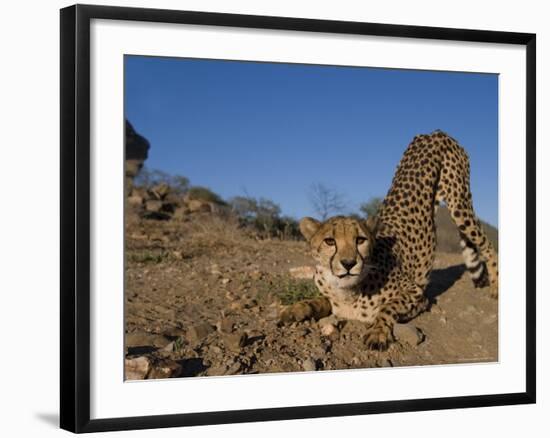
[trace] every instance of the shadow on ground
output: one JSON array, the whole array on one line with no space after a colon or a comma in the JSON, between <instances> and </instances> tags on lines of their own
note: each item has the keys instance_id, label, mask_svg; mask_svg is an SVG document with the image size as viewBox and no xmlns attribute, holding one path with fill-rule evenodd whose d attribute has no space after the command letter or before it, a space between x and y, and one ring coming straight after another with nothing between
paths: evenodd
<instances>
[{"instance_id":1,"label":"shadow on ground","mask_svg":"<svg viewBox=\"0 0 550 438\"><path fill-rule=\"evenodd\" d=\"M434 303L437 297L444 293L448 290L461 278L465 271L465 267L463 264L460 264L441 269L436 269L432 271L429 284L426 289L425 294L430 301L430 303Z\"/></svg>"}]
</instances>

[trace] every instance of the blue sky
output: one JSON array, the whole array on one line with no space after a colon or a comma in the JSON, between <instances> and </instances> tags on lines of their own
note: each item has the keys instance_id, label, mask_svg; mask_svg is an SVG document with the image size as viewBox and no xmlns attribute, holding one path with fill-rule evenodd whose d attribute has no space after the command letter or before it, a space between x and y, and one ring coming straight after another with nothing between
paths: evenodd
<instances>
[{"instance_id":1,"label":"blue sky","mask_svg":"<svg viewBox=\"0 0 550 438\"><path fill-rule=\"evenodd\" d=\"M347 213L357 212L359 205L373 196L385 196L402 153L414 135L442 129L455 138L468 152L471 162L471 185L475 208L479 217L494 225L498 224L498 76L487 74L421 71L208 60L125 56L125 115L138 131L152 143L146 167L188 177L194 185L207 186L225 198L244 194L271 199L280 205L284 214L296 217L314 215L309 196L312 183L322 183L345 195Z\"/></svg>"}]
</instances>

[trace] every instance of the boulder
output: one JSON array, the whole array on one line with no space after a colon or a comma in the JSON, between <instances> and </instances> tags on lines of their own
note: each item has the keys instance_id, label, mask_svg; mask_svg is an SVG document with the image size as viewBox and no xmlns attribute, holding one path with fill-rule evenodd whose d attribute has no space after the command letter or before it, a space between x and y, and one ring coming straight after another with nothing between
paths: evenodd
<instances>
[{"instance_id":1,"label":"boulder","mask_svg":"<svg viewBox=\"0 0 550 438\"><path fill-rule=\"evenodd\" d=\"M158 200L151 199L146 201L145 206L146 211L156 213L162 210L163 205L162 201Z\"/></svg>"},{"instance_id":2,"label":"boulder","mask_svg":"<svg viewBox=\"0 0 550 438\"><path fill-rule=\"evenodd\" d=\"M209 202L193 199L192 199L187 202L187 207L189 211L193 213L202 212L211 212L212 210L211 206Z\"/></svg>"},{"instance_id":3,"label":"boulder","mask_svg":"<svg viewBox=\"0 0 550 438\"><path fill-rule=\"evenodd\" d=\"M144 356L140 356L135 358L125 359L125 380L142 380L146 378L151 368L151 364L148 358Z\"/></svg>"}]
</instances>

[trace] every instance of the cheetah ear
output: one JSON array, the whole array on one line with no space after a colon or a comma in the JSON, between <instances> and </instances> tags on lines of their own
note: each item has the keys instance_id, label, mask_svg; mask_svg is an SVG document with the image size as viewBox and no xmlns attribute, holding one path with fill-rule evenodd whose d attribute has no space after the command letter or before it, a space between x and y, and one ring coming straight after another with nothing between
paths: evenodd
<instances>
[{"instance_id":1,"label":"cheetah ear","mask_svg":"<svg viewBox=\"0 0 550 438\"><path fill-rule=\"evenodd\" d=\"M377 216L373 215L369 215L365 223L367 230L374 235L375 235L378 229L379 225L379 221Z\"/></svg>"},{"instance_id":2,"label":"cheetah ear","mask_svg":"<svg viewBox=\"0 0 550 438\"><path fill-rule=\"evenodd\" d=\"M305 217L300 221L299 226L301 233L305 237L307 241L310 241L314 234L320 229L321 223L318 221L310 217Z\"/></svg>"}]
</instances>

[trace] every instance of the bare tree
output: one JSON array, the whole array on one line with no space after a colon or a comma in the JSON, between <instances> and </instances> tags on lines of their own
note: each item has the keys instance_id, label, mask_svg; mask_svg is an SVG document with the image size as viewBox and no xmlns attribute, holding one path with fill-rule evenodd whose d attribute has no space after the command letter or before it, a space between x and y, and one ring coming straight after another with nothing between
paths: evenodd
<instances>
[{"instance_id":1,"label":"bare tree","mask_svg":"<svg viewBox=\"0 0 550 438\"><path fill-rule=\"evenodd\" d=\"M382 198L376 197L372 197L369 201L360 205L359 209L366 217L375 216L380 208L383 202Z\"/></svg>"},{"instance_id":2,"label":"bare tree","mask_svg":"<svg viewBox=\"0 0 550 438\"><path fill-rule=\"evenodd\" d=\"M333 189L332 189L321 183L316 183L311 186L309 197L314 210L322 220L326 220L331 215L339 213L345 208L344 196L340 193Z\"/></svg>"}]
</instances>

